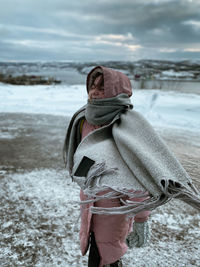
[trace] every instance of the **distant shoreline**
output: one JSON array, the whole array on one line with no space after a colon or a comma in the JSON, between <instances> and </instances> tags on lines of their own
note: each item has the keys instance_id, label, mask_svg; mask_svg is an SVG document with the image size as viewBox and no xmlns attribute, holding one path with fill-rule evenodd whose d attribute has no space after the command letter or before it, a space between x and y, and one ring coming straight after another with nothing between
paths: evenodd
<instances>
[{"instance_id":1,"label":"distant shoreline","mask_svg":"<svg viewBox=\"0 0 200 267\"><path fill-rule=\"evenodd\" d=\"M165 79L161 80L157 79L151 80L135 79L137 80L131 80L133 90L155 90L170 91L174 91L182 93L187 93L200 95L200 81L192 80L175 80ZM27 86L42 85L75 85L77 84L77 80L72 81L68 82L62 82L62 81L52 77L45 77L37 75L22 75L18 76L4 75L0 73L0 84L21 85ZM79 83L84 85L86 81Z\"/></svg>"},{"instance_id":2,"label":"distant shoreline","mask_svg":"<svg viewBox=\"0 0 200 267\"><path fill-rule=\"evenodd\" d=\"M132 80L166 80L187 81L187 80L200 82L200 62L184 61L149 60L140 60L138 61L105 61L87 62L65 61L27 62L0 62L0 73L6 75L10 75L14 76L18 75L34 75L48 77L52 77L63 82L67 82L70 84L76 82L80 83L85 83L86 76L93 67L100 65L120 71L124 73Z\"/></svg>"},{"instance_id":3,"label":"distant shoreline","mask_svg":"<svg viewBox=\"0 0 200 267\"><path fill-rule=\"evenodd\" d=\"M42 76L36 75L21 75L15 76L8 74L10 75L0 73L0 82L7 84L20 85L45 85L58 84L62 82L58 80L57 80L52 77L47 77L47 78Z\"/></svg>"}]
</instances>

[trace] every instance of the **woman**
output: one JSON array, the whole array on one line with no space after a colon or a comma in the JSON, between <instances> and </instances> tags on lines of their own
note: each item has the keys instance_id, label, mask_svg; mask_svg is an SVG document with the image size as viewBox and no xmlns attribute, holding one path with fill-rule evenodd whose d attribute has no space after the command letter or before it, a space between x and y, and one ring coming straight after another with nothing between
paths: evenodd
<instances>
[{"instance_id":1,"label":"woman","mask_svg":"<svg viewBox=\"0 0 200 267\"><path fill-rule=\"evenodd\" d=\"M163 204L173 197L177 197L199 209L200 203L196 190L187 174L180 164L146 120L138 113L132 110L132 105L129 98L132 94L131 83L127 76L117 71L101 66L97 66L88 74L87 81L88 103L73 116L68 129L65 143L66 163L71 176L81 187L80 197L81 201L81 221L80 238L82 255L86 254L90 242L90 248L88 266L92 267L113 266L122 266L121 258L127 250L126 239L132 228L133 218L134 222L133 232L129 235L128 242L129 246L144 246L149 236L147 220L151 210Z\"/></svg>"}]
</instances>

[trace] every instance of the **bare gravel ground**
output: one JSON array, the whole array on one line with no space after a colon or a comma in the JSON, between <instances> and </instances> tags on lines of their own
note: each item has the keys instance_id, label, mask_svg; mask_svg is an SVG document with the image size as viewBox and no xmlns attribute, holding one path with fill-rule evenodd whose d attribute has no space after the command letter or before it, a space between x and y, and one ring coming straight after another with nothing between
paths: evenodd
<instances>
[{"instance_id":1,"label":"bare gravel ground","mask_svg":"<svg viewBox=\"0 0 200 267\"><path fill-rule=\"evenodd\" d=\"M75 203L79 195L79 188L71 182L63 168L62 157L62 146L68 122L68 118L46 115L17 114L9 113L0 113L0 120L0 222L0 266L4 267L17 266L35 266L39 267L68 266L87 267L87 256L82 257L79 248L78 231L79 225L77 221L79 214L79 206ZM200 267L200 214L195 210L182 202L175 200L153 211L150 219L151 225L151 239L148 246L128 251L123 260L125 266L147 267L188 266ZM197 186L200 190L200 138L197 134L174 130L164 129L158 129L161 135L189 173Z\"/></svg>"}]
</instances>

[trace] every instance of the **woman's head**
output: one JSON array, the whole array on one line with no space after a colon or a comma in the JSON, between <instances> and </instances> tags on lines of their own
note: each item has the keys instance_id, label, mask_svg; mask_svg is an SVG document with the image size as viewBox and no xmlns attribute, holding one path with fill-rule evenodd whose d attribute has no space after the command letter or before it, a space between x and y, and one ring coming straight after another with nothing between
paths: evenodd
<instances>
[{"instance_id":1,"label":"woman's head","mask_svg":"<svg viewBox=\"0 0 200 267\"><path fill-rule=\"evenodd\" d=\"M100 73L98 73L93 79L93 81L91 83L90 89L88 93L89 99L98 99L103 98L105 97L104 92L104 84L103 75Z\"/></svg>"},{"instance_id":2,"label":"woman's head","mask_svg":"<svg viewBox=\"0 0 200 267\"><path fill-rule=\"evenodd\" d=\"M133 107L129 98L132 94L132 90L130 81L128 77L122 73L102 66L98 66L89 73L87 77L87 88L89 99L87 103L85 113L85 117L88 122L93 125L104 125L110 123L117 115L120 116L120 114L125 112Z\"/></svg>"},{"instance_id":3,"label":"woman's head","mask_svg":"<svg viewBox=\"0 0 200 267\"><path fill-rule=\"evenodd\" d=\"M88 94L90 99L109 98L111 98L123 93L127 94L130 97L132 94L132 88L131 83L128 77L124 74L120 72L102 66L98 66L93 69L90 72L87 77L87 88Z\"/></svg>"}]
</instances>

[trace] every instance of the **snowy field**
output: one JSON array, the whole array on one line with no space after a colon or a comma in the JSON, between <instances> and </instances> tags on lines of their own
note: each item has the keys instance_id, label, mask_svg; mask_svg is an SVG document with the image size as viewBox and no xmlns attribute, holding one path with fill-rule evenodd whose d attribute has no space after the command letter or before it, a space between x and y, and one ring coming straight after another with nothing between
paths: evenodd
<instances>
[{"instance_id":1,"label":"snowy field","mask_svg":"<svg viewBox=\"0 0 200 267\"><path fill-rule=\"evenodd\" d=\"M7 267L18 266L29 267L33 266L40 267L66 267L70 266L87 267L87 255L82 257L80 253L78 236L79 222L79 207L76 202L79 196L79 189L76 184L72 183L62 165L62 146L65 132L69 120L67 116L71 116L74 111L86 102L86 95L84 86L80 85L72 86L15 86L0 84L0 91L0 182L0 267ZM123 258L124 266L129 267L169 267L173 266L180 267L200 267L200 214L189 206L179 201L172 201L153 212L150 219L151 229L151 239L147 247L129 250ZM135 109L143 113L156 128L191 176L198 188L200 188L200 131L199 110L200 96L193 94L183 94L176 92L163 92L159 90L143 90L134 92L132 99Z\"/></svg>"},{"instance_id":2,"label":"snowy field","mask_svg":"<svg viewBox=\"0 0 200 267\"><path fill-rule=\"evenodd\" d=\"M78 235L78 230L79 224L77 221L79 214L79 206L72 201L78 200L79 190L77 186L71 183L70 179L66 179L66 172L47 169L17 174L8 174L5 178L0 180L1 184L1 232L3 236L1 238L1 266L28 266L47 267L60 266L64 267L68 266L87 267L87 256L82 257L80 253ZM131 267L140 267L144 266L161 267L174 266L178 267L187 266L200 266L200 248L199 244L200 236L200 215L193 209L177 201L174 201L153 212L150 220L151 226L151 240L148 246L143 248L138 248L128 251L123 260L124 266Z\"/></svg>"},{"instance_id":3,"label":"snowy field","mask_svg":"<svg viewBox=\"0 0 200 267\"><path fill-rule=\"evenodd\" d=\"M70 86L68 85L46 86L17 86L0 84L0 99L1 103L0 108L0 112L22 112L27 113L48 114L70 116L80 107L86 103L87 97L86 90L84 85L74 85ZM175 91L147 90L135 90L131 99L135 109L143 114L154 126L178 128L179 129L187 129L193 131L200 131L200 122L199 118L200 110L200 95L182 93Z\"/></svg>"}]
</instances>

